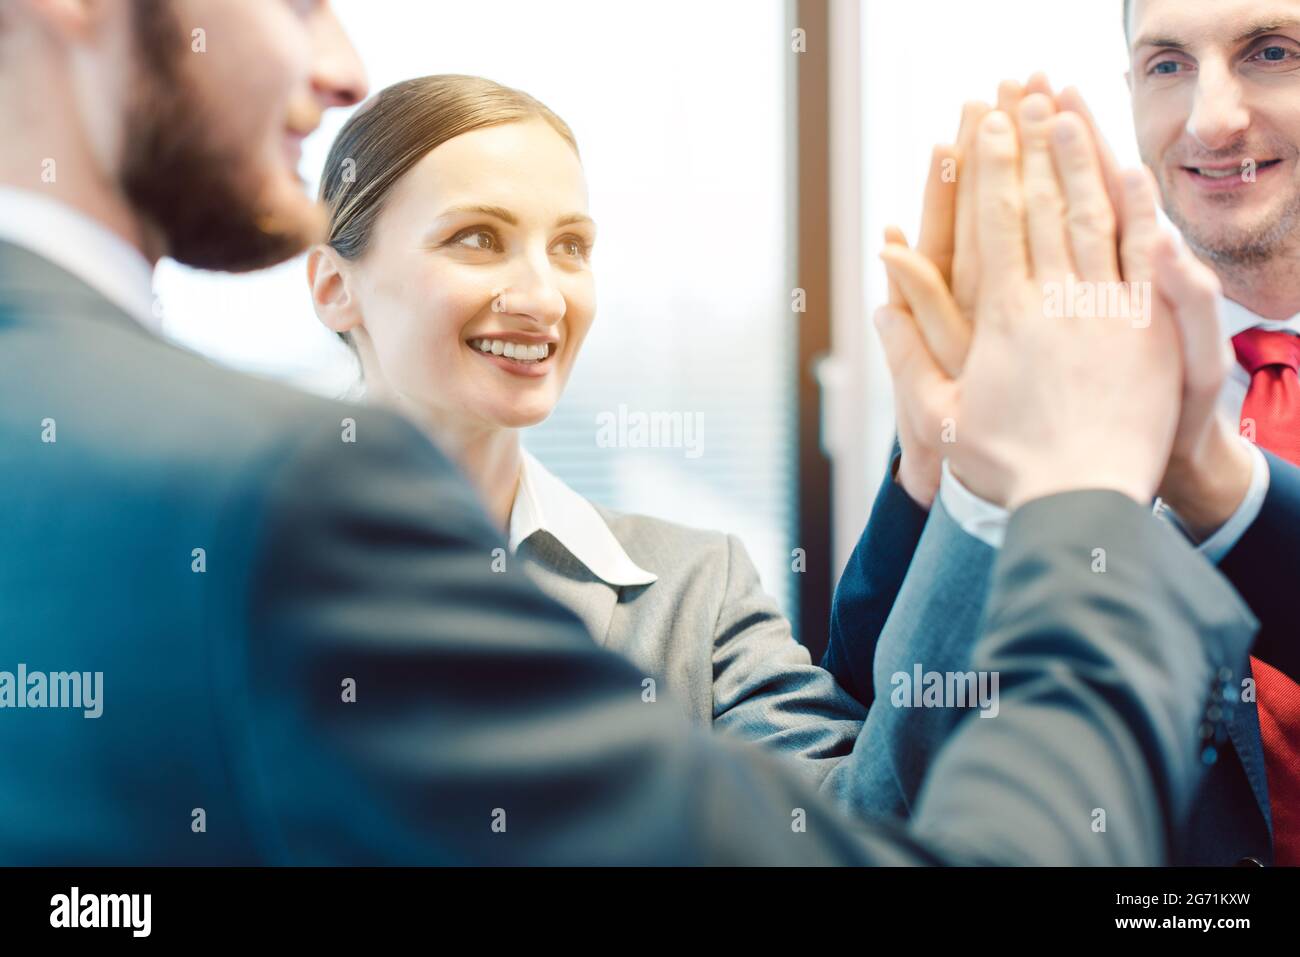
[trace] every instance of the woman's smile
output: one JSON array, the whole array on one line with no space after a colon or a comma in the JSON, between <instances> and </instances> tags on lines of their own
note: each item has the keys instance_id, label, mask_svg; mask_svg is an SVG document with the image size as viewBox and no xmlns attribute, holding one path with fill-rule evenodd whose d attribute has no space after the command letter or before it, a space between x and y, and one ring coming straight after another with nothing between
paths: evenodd
<instances>
[{"instance_id":1,"label":"woman's smile","mask_svg":"<svg viewBox=\"0 0 1300 957\"><path fill-rule=\"evenodd\" d=\"M513 375L528 377L542 377L548 374L559 347L558 341L544 338L540 341L527 341L517 335L506 337L477 337L467 340L466 345L478 357Z\"/></svg>"}]
</instances>

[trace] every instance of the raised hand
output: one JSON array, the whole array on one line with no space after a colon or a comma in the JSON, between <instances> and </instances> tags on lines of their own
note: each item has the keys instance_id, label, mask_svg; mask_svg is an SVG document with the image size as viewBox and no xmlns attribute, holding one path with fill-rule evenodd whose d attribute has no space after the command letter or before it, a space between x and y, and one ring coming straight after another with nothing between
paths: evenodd
<instances>
[{"instance_id":1,"label":"raised hand","mask_svg":"<svg viewBox=\"0 0 1300 957\"><path fill-rule=\"evenodd\" d=\"M877 313L876 321L893 381L899 442L903 452L897 478L912 499L928 508L938 492L943 455L942 437L953 415L950 392L930 372L936 365L947 381L959 375L970 343L970 323L948 293L949 278L936 263L952 262L956 186L949 173L955 166L954 150L939 146L933 153L927 188L920 249L910 250L900 230L888 230L882 257L890 280L891 302Z\"/></svg>"},{"instance_id":2,"label":"raised hand","mask_svg":"<svg viewBox=\"0 0 1300 957\"><path fill-rule=\"evenodd\" d=\"M886 229L886 247L881 253L889 279L890 297L886 314L876 316L893 382L899 442L902 452L897 478L912 499L928 508L938 492L945 440L950 438L953 415L949 394L926 376L926 366L913 361L928 352L950 379L959 375L969 347L977 291L979 265L975 216L978 157L974 147L979 124L993 107L975 100L964 106L955 145L935 147L926 187L920 232L916 249L910 249L900 229ZM1014 112L1027 92L1051 93L1046 77L1039 74L1023 86L1012 80L998 86L997 107L1005 112Z\"/></svg>"},{"instance_id":3,"label":"raised hand","mask_svg":"<svg viewBox=\"0 0 1300 957\"><path fill-rule=\"evenodd\" d=\"M1174 509L1187 529L1197 541L1208 537L1230 519L1245 497L1250 485L1253 466L1251 453L1238 434L1236 423L1229 421L1218 408L1218 398L1233 360L1229 346L1222 340L1218 317L1220 287L1217 277L1181 243L1169 243L1156 258L1156 290L1177 318L1182 336L1185 379L1181 414L1170 461L1158 492Z\"/></svg>"},{"instance_id":4,"label":"raised hand","mask_svg":"<svg viewBox=\"0 0 1300 957\"><path fill-rule=\"evenodd\" d=\"M1158 248L1171 241L1158 232L1154 183L1144 169L1122 175L1122 221L1116 218L1096 149L1089 148L1090 130L1073 112L1053 116L1049 99L1033 93L1018 107L1025 126L1039 130L1022 143L1009 116L993 113L982 123L979 140L978 229L981 266L974 339L959 385L958 437L949 457L955 474L976 494L1012 509L1037 497L1074 489L1112 489L1145 503L1154 495L1172 448L1183 388L1183 361L1178 328L1167 306L1151 293Z\"/></svg>"},{"instance_id":5,"label":"raised hand","mask_svg":"<svg viewBox=\"0 0 1300 957\"><path fill-rule=\"evenodd\" d=\"M979 123L991 107L974 101L965 106L955 146L938 146L932 155L917 249L910 249L900 229L888 228L882 257L889 278L890 302L875 316L894 386L897 425L902 457L897 478L912 499L928 508L937 494L944 451L943 442L953 415L948 394L927 375L932 363L918 360L934 358L949 380L959 375L969 347L977 277L969 271L976 262L974 219L969 214L974 202L975 166L974 142ZM948 292L950 286L961 290L955 300Z\"/></svg>"},{"instance_id":6,"label":"raised hand","mask_svg":"<svg viewBox=\"0 0 1300 957\"><path fill-rule=\"evenodd\" d=\"M981 102L966 105L956 147L937 147L926 192L920 240L913 251L897 229L888 230L884 259L891 287L890 314L877 317L894 381L902 458L897 478L912 497L928 507L937 492L940 466L955 417L953 390L942 385L959 377L969 345L980 272L976 238L978 165L973 136L990 108ZM1187 370L1181 414L1170 461L1158 489L1196 537L1205 537L1225 522L1242 500L1250 481L1252 462L1232 423L1217 412L1216 398L1231 362L1214 319L1219 294L1217 279L1176 240L1156 248L1155 295L1177 318L1183 344L1182 360ZM1009 80L998 88L998 109L1017 117L1020 139L1039 137L1051 117L1025 118L1019 105L1034 93L1050 99L1049 111L1077 113L1092 134L1080 148L1093 152L1115 215L1123 222L1124 191L1119 167L1084 100L1073 87L1054 95L1046 76L1037 73L1024 86ZM1022 151L1032 163L1042 150ZM930 373L936 365L944 377L937 381ZM918 361L929 353L931 364Z\"/></svg>"},{"instance_id":7,"label":"raised hand","mask_svg":"<svg viewBox=\"0 0 1300 957\"><path fill-rule=\"evenodd\" d=\"M1208 537L1232 516L1248 492L1253 466L1250 453L1237 434L1237 426L1218 411L1218 397L1233 360L1216 318L1221 293L1217 277L1179 242L1170 243L1157 258L1155 292L1176 315L1182 336L1186 376L1182 410L1169 465L1158 492L1176 511L1185 526L1197 540ZM1069 87L1056 97L1058 108L1078 114L1088 124L1115 208L1120 208L1119 166L1078 90Z\"/></svg>"}]
</instances>

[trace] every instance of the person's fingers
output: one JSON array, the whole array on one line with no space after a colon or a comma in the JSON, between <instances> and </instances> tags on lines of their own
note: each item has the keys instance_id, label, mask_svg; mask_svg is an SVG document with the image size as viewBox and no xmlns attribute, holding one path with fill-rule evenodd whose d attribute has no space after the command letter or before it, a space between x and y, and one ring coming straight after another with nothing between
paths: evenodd
<instances>
[{"instance_id":1,"label":"person's fingers","mask_svg":"<svg viewBox=\"0 0 1300 957\"><path fill-rule=\"evenodd\" d=\"M1120 215L1123 195L1121 179L1121 168L1090 109L1077 88L1067 87L1057 98L1058 109L1075 113L1082 117L1091 131L1099 160L1116 213Z\"/></svg>"},{"instance_id":2,"label":"person's fingers","mask_svg":"<svg viewBox=\"0 0 1300 957\"><path fill-rule=\"evenodd\" d=\"M981 290L1020 285L1030 276L1027 257L1019 146L1016 130L1010 118L999 110L988 114L981 125L977 151L980 170L977 191L979 286Z\"/></svg>"},{"instance_id":3,"label":"person's fingers","mask_svg":"<svg viewBox=\"0 0 1300 957\"><path fill-rule=\"evenodd\" d=\"M949 377L956 378L963 368L970 341L969 325L958 309L939 270L930 259L915 251L894 246L885 248L881 256L892 282L899 287L930 354Z\"/></svg>"},{"instance_id":4,"label":"person's fingers","mask_svg":"<svg viewBox=\"0 0 1300 957\"><path fill-rule=\"evenodd\" d=\"M1090 132L1082 118L1070 111L1054 117L1052 136L1054 157L1066 200L1068 212L1067 220L1073 258L1079 277L1092 282L1117 281L1119 277L1116 238L1116 215L1104 182Z\"/></svg>"},{"instance_id":5,"label":"person's fingers","mask_svg":"<svg viewBox=\"0 0 1300 957\"><path fill-rule=\"evenodd\" d=\"M1153 257L1155 288L1174 315L1182 343L1185 392L1214 402L1229 363L1223 345L1219 318L1220 286L1215 274L1201 263L1173 235L1161 234L1154 243Z\"/></svg>"},{"instance_id":6,"label":"person's fingers","mask_svg":"<svg viewBox=\"0 0 1300 957\"><path fill-rule=\"evenodd\" d=\"M977 225L977 196L978 168L976 144L979 127L991 108L986 103L975 101L966 104L963 110L963 119L957 142L958 177L955 222L954 252L950 284L958 304L968 315L972 312L979 271Z\"/></svg>"},{"instance_id":7,"label":"person's fingers","mask_svg":"<svg viewBox=\"0 0 1300 957\"><path fill-rule=\"evenodd\" d=\"M932 261L943 277L945 284L950 283L955 240L955 217L957 198L957 163L955 147L939 144L932 152L930 169L925 190L921 228L916 249Z\"/></svg>"},{"instance_id":8,"label":"person's fingers","mask_svg":"<svg viewBox=\"0 0 1300 957\"><path fill-rule=\"evenodd\" d=\"M983 116L990 108L988 104L978 101L967 101L963 105L959 128L954 141L959 157L968 151L973 143L979 124Z\"/></svg>"},{"instance_id":9,"label":"person's fingers","mask_svg":"<svg viewBox=\"0 0 1300 957\"><path fill-rule=\"evenodd\" d=\"M1152 257L1161 234L1156 213L1156 187L1150 172L1144 168L1124 171L1121 177L1123 200L1120 216L1120 260L1124 281L1131 283L1148 283L1153 281L1154 268Z\"/></svg>"},{"instance_id":10,"label":"person's fingers","mask_svg":"<svg viewBox=\"0 0 1300 957\"><path fill-rule=\"evenodd\" d=\"M1053 118L1056 114L1054 102L1045 94L1033 93L1022 100L1019 111L1019 122L1028 241L1033 273L1040 276L1064 276L1073 270L1066 224L1066 204L1057 175L1052 149Z\"/></svg>"},{"instance_id":11,"label":"person's fingers","mask_svg":"<svg viewBox=\"0 0 1300 957\"><path fill-rule=\"evenodd\" d=\"M1025 92L1026 96L1036 93L1050 97L1054 96L1050 82L1046 74L1042 72L1037 72L1030 77L1025 86Z\"/></svg>"},{"instance_id":12,"label":"person's fingers","mask_svg":"<svg viewBox=\"0 0 1300 957\"><path fill-rule=\"evenodd\" d=\"M874 319L896 392L909 395L921 395L930 390L940 388L948 381L940 368L928 351L913 317L907 310L885 306L877 310Z\"/></svg>"},{"instance_id":13,"label":"person's fingers","mask_svg":"<svg viewBox=\"0 0 1300 957\"><path fill-rule=\"evenodd\" d=\"M997 100L997 109L1009 116L1014 117L1018 110L1020 102L1025 95L1025 88L1016 80L1006 80L999 84Z\"/></svg>"},{"instance_id":14,"label":"person's fingers","mask_svg":"<svg viewBox=\"0 0 1300 957\"><path fill-rule=\"evenodd\" d=\"M888 305L898 308L906 308L907 304L905 295L887 271L888 291ZM886 248L893 246L900 246L904 248L909 248L905 234L898 226L887 226L884 232L884 237Z\"/></svg>"}]
</instances>

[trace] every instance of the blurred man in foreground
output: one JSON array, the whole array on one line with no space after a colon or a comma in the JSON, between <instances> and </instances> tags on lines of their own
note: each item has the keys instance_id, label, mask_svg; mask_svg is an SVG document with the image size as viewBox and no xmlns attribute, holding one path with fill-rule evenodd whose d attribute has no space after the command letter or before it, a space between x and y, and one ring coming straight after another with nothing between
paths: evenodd
<instances>
[{"instance_id":1,"label":"blurred man in foreground","mask_svg":"<svg viewBox=\"0 0 1300 957\"><path fill-rule=\"evenodd\" d=\"M1219 574L1143 510L1170 456L1183 381L1177 361L1117 396L1112 386L1179 348L1174 318L1166 309L1142 335L1123 322L1100 323L1077 341L1047 333L1038 288L1092 262L1114 232L1066 236L1064 223L1103 189L1099 169L1075 163L1061 172L1070 197L1053 209L1056 240L1025 245L1025 193L1059 187L1045 151L1033 183L1021 183L1009 118L990 117L977 142L987 173L978 238L987 256L979 328L957 392L969 426L959 468L973 487L1014 512L975 666L1001 676L998 717L964 721L932 770L912 828L854 824L800 786L792 769L691 728L674 711L642 702L640 673L604 650L518 573L490 571L499 538L456 470L407 423L379 411L327 402L225 371L157 337L148 305L149 268L163 254L210 269L253 269L296 253L312 238L316 209L291 186L297 143L324 108L358 101L365 87L356 58L325 3L21 0L0 12L0 182L0 457L0 656L16 670L0 672L0 859L9 864L198 863L1160 863L1202 774L1194 733L1217 670L1244 652L1255 623ZM1159 263L1152 188L1140 178L1129 183L1122 226L1133 253L1104 275L1143 281ZM865 777L875 754L859 748L837 768L849 790ZM1038 377L1007 376L1028 350L1038 355ZM1100 544L1112 554L1109 574L1093 574L1089 554ZM1087 825L1100 806L1113 823L1100 838ZM1002 400L1027 413L1009 420Z\"/></svg>"}]
</instances>

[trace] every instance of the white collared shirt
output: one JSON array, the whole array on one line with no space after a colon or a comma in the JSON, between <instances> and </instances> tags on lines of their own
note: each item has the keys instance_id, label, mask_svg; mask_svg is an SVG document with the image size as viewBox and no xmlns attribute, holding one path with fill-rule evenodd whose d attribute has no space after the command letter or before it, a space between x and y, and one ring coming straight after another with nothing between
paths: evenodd
<instances>
[{"instance_id":1,"label":"white collared shirt","mask_svg":"<svg viewBox=\"0 0 1300 957\"><path fill-rule=\"evenodd\" d=\"M951 472L945 459L943 466L939 495L945 509L963 530L994 548L1000 548L1004 540L1009 512L982 499L964 487ZM1216 564L1228 554L1254 522L1262 509L1269 487L1269 472L1267 460L1258 448L1243 437L1252 452L1253 467L1249 488L1239 507L1224 525L1197 547L1208 559ZM1228 343L1238 334L1252 328L1285 332L1300 336L1300 316L1280 321L1265 320L1233 301L1221 297L1219 313L1223 340ZM1250 384L1250 376L1239 363L1234 363L1220 393L1219 408L1232 421L1239 421ZM1155 507L1158 514L1164 507L1158 499Z\"/></svg>"},{"instance_id":2,"label":"white collared shirt","mask_svg":"<svg viewBox=\"0 0 1300 957\"><path fill-rule=\"evenodd\" d=\"M602 581L614 587L652 584L658 577L633 562L594 506L556 477L528 452L523 450L520 483L511 512L508 543L511 553L537 531L547 531L576 559Z\"/></svg>"},{"instance_id":3,"label":"white collared shirt","mask_svg":"<svg viewBox=\"0 0 1300 957\"><path fill-rule=\"evenodd\" d=\"M155 334L161 334L161 321L155 313L152 287L153 269L144 255L127 241L91 218L63 202L35 191L0 186L0 240L25 248L73 274Z\"/></svg>"}]
</instances>

